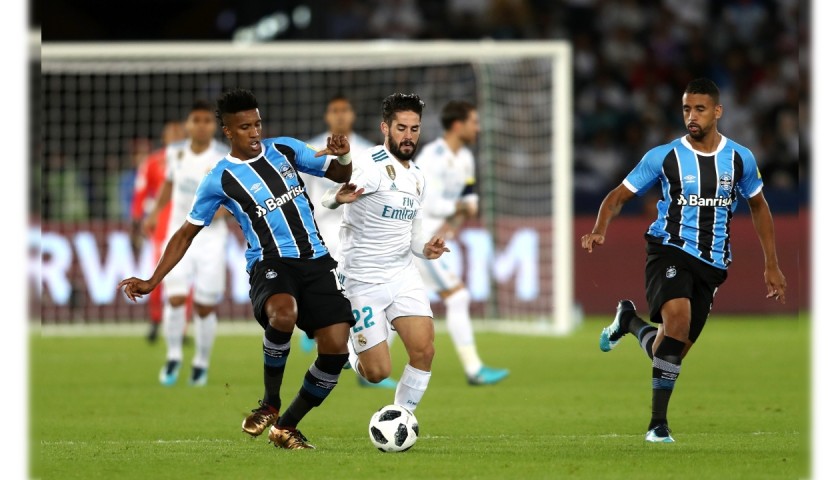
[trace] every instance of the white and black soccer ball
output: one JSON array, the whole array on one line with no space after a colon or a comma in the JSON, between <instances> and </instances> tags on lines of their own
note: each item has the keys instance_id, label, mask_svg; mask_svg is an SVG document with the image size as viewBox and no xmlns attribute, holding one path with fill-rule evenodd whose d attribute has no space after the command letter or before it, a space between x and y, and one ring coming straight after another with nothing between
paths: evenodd
<instances>
[{"instance_id":1,"label":"white and black soccer ball","mask_svg":"<svg viewBox=\"0 0 840 480\"><path fill-rule=\"evenodd\" d=\"M415 415L407 409L399 405L391 404L381 408L372 415L369 425L369 434L371 441L381 452L399 452L408 450L415 444L419 433L419 426Z\"/></svg>"}]
</instances>

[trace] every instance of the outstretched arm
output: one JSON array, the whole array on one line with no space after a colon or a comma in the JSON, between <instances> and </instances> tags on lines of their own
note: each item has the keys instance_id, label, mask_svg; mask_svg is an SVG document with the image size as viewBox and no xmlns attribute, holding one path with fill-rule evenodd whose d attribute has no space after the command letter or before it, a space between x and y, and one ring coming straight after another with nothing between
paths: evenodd
<instances>
[{"instance_id":1,"label":"outstretched arm","mask_svg":"<svg viewBox=\"0 0 840 480\"><path fill-rule=\"evenodd\" d=\"M581 239L582 247L591 253L595 245L600 245L604 244L605 240L606 231L609 224L620 212L625 203L635 196L632 191L622 184L621 184L610 192L601 203L595 225L591 233L584 235Z\"/></svg>"},{"instance_id":2,"label":"outstretched arm","mask_svg":"<svg viewBox=\"0 0 840 480\"><path fill-rule=\"evenodd\" d=\"M326 207L331 209L335 209L342 204L352 202L359 198L364 192L363 187L357 190L355 184L347 182L349 183L337 185L327 190L321 198L321 204Z\"/></svg>"},{"instance_id":3,"label":"outstretched arm","mask_svg":"<svg viewBox=\"0 0 840 480\"><path fill-rule=\"evenodd\" d=\"M152 275L148 280L143 280L133 277L123 280L118 284L118 289L122 289L127 297L134 302L142 296L151 292L183 257L195 237L203 227L195 225L187 221L173 234L163 253L161 258Z\"/></svg>"},{"instance_id":4,"label":"outstretched arm","mask_svg":"<svg viewBox=\"0 0 840 480\"><path fill-rule=\"evenodd\" d=\"M764 276L767 289L767 298L773 298L785 304L786 280L779 267L776 251L774 225L769 207L762 192L760 192L748 200L754 227L759 238L764 256L765 265Z\"/></svg>"},{"instance_id":5,"label":"outstretched arm","mask_svg":"<svg viewBox=\"0 0 840 480\"><path fill-rule=\"evenodd\" d=\"M325 149L320 151L315 154L316 157L327 154L337 156L330 163L323 176L338 183L350 181L352 171L352 161L350 155L350 149L349 142L346 136L342 135L332 135L327 138L327 145Z\"/></svg>"}]
</instances>

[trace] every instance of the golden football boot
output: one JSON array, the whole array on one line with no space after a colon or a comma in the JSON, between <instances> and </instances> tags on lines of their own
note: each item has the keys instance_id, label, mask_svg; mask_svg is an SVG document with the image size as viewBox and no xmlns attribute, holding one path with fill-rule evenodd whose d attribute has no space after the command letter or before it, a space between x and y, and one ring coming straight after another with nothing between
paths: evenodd
<instances>
[{"instance_id":1,"label":"golden football boot","mask_svg":"<svg viewBox=\"0 0 840 480\"><path fill-rule=\"evenodd\" d=\"M315 449L315 446L309 443L307 438L298 430L279 427L272 425L269 431L269 441L275 445L275 447L287 449Z\"/></svg>"},{"instance_id":2,"label":"golden football boot","mask_svg":"<svg viewBox=\"0 0 840 480\"><path fill-rule=\"evenodd\" d=\"M279 414L278 409L260 400L258 408L252 410L252 413L243 420L242 427L243 432L256 437L262 434L264 430L277 421Z\"/></svg>"}]
</instances>

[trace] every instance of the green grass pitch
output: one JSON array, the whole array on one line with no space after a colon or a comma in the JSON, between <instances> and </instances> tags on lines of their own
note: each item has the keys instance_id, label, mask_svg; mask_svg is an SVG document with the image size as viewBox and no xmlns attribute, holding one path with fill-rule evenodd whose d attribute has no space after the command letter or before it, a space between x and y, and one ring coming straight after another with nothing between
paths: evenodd
<instances>
[{"instance_id":1,"label":"green grass pitch","mask_svg":"<svg viewBox=\"0 0 840 480\"><path fill-rule=\"evenodd\" d=\"M485 363L511 368L511 377L497 386L468 387L448 336L439 328L432 382L417 412L421 435L413 450L388 455L373 448L365 428L372 412L393 400L393 391L361 388L349 369L324 405L310 413L299 427L318 448L313 451L284 451L269 446L266 434L255 440L240 431L241 421L262 395L261 337L255 322L253 335L220 336L214 349L209 384L201 389L187 387L185 367L178 384L167 389L156 382L164 356L163 341L150 347L142 337L57 337L32 334L30 348L30 473L33 478L324 479L430 478L435 479L541 478L642 479L659 478L794 479L810 475L809 321L803 317L749 318L713 317L684 365L672 399L669 416L676 444L645 444L643 438L649 417L651 364L632 337L627 337L608 355L598 350L598 334L611 318L589 318L572 336L557 338L479 332L476 340ZM314 354L300 352L295 338L282 390L284 402L291 401ZM398 340L394 347L394 378L400 375L406 356ZM194 351L188 346L184 354L188 360Z\"/></svg>"}]
</instances>

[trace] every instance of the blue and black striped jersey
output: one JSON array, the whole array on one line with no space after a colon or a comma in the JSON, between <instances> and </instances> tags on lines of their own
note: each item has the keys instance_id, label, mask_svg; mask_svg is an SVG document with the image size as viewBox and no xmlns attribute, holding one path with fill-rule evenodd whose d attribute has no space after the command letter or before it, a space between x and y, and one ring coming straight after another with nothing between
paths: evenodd
<instances>
[{"instance_id":1,"label":"blue and black striped jersey","mask_svg":"<svg viewBox=\"0 0 840 480\"><path fill-rule=\"evenodd\" d=\"M637 195L642 195L658 181L662 185L661 197L657 204L657 218L646 232L646 237L649 241L675 246L713 266L726 269L732 260L730 240L730 221L738 202L737 193L748 199L760 193L763 185L755 159L750 150L722 136L717 150L709 154L693 150L685 136L671 142L651 149L625 178L623 184Z\"/></svg>"},{"instance_id":2,"label":"blue and black striped jersey","mask_svg":"<svg viewBox=\"0 0 840 480\"><path fill-rule=\"evenodd\" d=\"M317 176L323 177L330 161L327 156L315 157L316 149L300 140L288 137L262 139L262 155L243 161L228 154L204 177L198 188L188 220L193 224L205 226L210 224L217 209L222 206L230 212L238 222L247 242L246 259L248 272L257 261L269 258L318 258L328 253L314 219L313 207L298 171Z\"/></svg>"}]
</instances>

